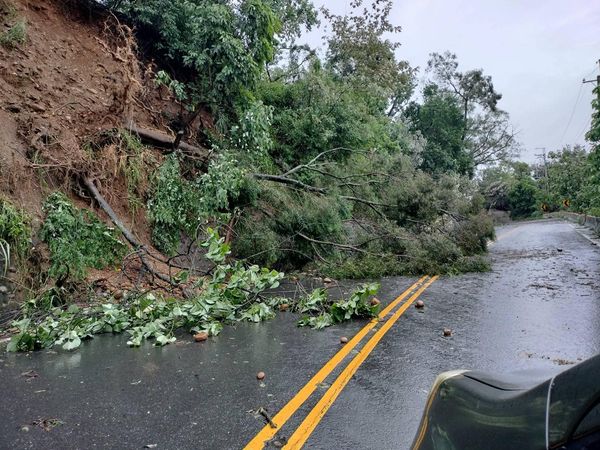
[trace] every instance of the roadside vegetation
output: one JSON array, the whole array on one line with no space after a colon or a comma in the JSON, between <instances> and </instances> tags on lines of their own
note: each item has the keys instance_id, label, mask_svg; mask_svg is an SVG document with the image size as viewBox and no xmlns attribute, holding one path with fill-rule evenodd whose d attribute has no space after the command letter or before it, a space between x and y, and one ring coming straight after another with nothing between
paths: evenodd
<instances>
[{"instance_id":1,"label":"roadside vegetation","mask_svg":"<svg viewBox=\"0 0 600 450\"><path fill-rule=\"evenodd\" d=\"M218 334L223 324L246 320L255 322L271 318L281 305L305 315L299 325L320 328L353 318L376 316L379 305L370 302L378 287L368 282L344 299L331 300L321 288L292 303L266 293L280 284L284 270L338 278L366 279L399 274L453 274L490 269L485 254L495 228L485 209L508 209L515 218L537 215L542 201L550 210L569 200L571 208L591 212L598 207L598 156L576 148L550 154L543 178L539 168L511 161L519 146L491 77L479 69L463 69L454 53L431 54L427 67L420 70L399 58L400 28L390 22L392 0L353 1L347 15L339 16L324 8L317 10L309 0L253 0L212 2L204 0L116 0L100 2L72 0L93 20L106 21L105 29L119 44L111 55L123 63L128 82L119 94L119 106L138 102L176 136L171 143L139 133L111 109L129 129L117 127L79 137L81 152L58 166L43 149L55 145L52 136L42 135L42 150L35 152L35 166L41 179L57 189L46 189L40 226L31 227L31 219L7 201L0 204L0 247L4 270L21 258L20 273L38 273L35 283L23 283L24 307L11 321L14 332L10 350L29 350L59 345L71 350L93 334L127 331L132 347L152 338L159 346L172 342L179 327L194 333ZM322 24L329 26L321 51L300 43L301 34ZM126 287L101 290L104 277L96 272L121 274ZM598 101L593 128L587 136L592 143L600 141ZM78 197L99 210L98 214L79 207ZM156 92L162 106L142 103ZM124 186L121 198L105 185ZM41 170L51 166L57 171L49 175ZM23 36L10 39L27 46ZM149 148L160 144L162 151L152 153ZM35 259L27 255L35 247Z\"/></svg>"},{"instance_id":2,"label":"roadside vegetation","mask_svg":"<svg viewBox=\"0 0 600 450\"><path fill-rule=\"evenodd\" d=\"M12 3L8 0L0 0L0 15L2 16L0 20L0 46L10 49L13 49L25 43L27 36L27 25L25 19L19 18L16 10Z\"/></svg>"}]
</instances>

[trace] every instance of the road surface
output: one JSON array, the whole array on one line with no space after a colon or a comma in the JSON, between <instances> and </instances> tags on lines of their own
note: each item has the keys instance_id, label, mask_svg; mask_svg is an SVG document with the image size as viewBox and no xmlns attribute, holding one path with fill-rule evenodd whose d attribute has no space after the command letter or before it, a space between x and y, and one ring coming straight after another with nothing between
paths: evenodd
<instances>
[{"instance_id":1,"label":"road surface","mask_svg":"<svg viewBox=\"0 0 600 450\"><path fill-rule=\"evenodd\" d=\"M429 388L438 373L461 368L506 372L535 368L553 373L600 352L600 250L565 222L534 222L516 224L498 229L498 239L490 248L493 272L429 279L410 289L418 278L398 277L383 279L379 297L385 305L395 300L394 308L380 323L354 322L320 331L296 328L294 314L283 313L271 322L226 327L222 334L198 345L183 335L177 344L158 349L149 345L137 349L127 349L124 336L102 336L84 344L80 350L70 353L58 351L0 355L0 408L0 448L97 448L218 449L261 448L266 436L268 449L295 442L313 449L408 449L414 436ZM418 296L426 305L421 311L411 306ZM276 429L267 426L262 410L275 421ZM339 343L340 336L355 337L344 347ZM258 370L267 373L263 382L255 380ZM453 329L451 337L442 337L444 327ZM316 375L318 384L309 383Z\"/></svg>"}]
</instances>

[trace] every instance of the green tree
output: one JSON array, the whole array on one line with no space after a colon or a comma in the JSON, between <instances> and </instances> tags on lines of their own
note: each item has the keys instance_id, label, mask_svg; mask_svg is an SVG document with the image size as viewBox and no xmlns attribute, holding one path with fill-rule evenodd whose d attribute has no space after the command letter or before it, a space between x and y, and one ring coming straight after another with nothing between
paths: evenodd
<instances>
[{"instance_id":1,"label":"green tree","mask_svg":"<svg viewBox=\"0 0 600 450\"><path fill-rule=\"evenodd\" d=\"M514 162L512 165L514 176L514 180L511 185L508 195L510 208L512 217L517 218L522 218L531 216L537 209L539 191L534 181L531 176L531 168L526 162Z\"/></svg>"},{"instance_id":2,"label":"green tree","mask_svg":"<svg viewBox=\"0 0 600 450\"><path fill-rule=\"evenodd\" d=\"M520 218L527 217L534 213L537 209L537 202L538 190L535 184L532 180L524 179L520 179L512 186L509 192L509 202L511 210L511 216L515 218Z\"/></svg>"},{"instance_id":3,"label":"green tree","mask_svg":"<svg viewBox=\"0 0 600 450\"><path fill-rule=\"evenodd\" d=\"M422 155L421 169L431 173L454 172L461 174L472 175L474 167L472 159L466 151L462 138L465 122L458 100L452 95L444 91L440 91L438 86L430 83L423 91L423 104L413 102L406 108L405 115L409 120L411 130L418 131L426 138L427 142Z\"/></svg>"},{"instance_id":4,"label":"green tree","mask_svg":"<svg viewBox=\"0 0 600 450\"><path fill-rule=\"evenodd\" d=\"M569 200L572 206L576 209L581 209L584 202L581 196L582 191L587 180L589 159L586 151L583 147L577 146L572 148L568 146L557 152L549 152L547 166L548 178L546 182L548 185L548 189L554 203L559 205L565 200Z\"/></svg>"},{"instance_id":5,"label":"green tree","mask_svg":"<svg viewBox=\"0 0 600 450\"><path fill-rule=\"evenodd\" d=\"M600 84L594 90L595 97L592 102L592 107L593 111L591 128L586 135L586 139L593 145L592 151L590 153L588 161L588 177L582 195L582 202L592 214L600 216Z\"/></svg>"},{"instance_id":6,"label":"green tree","mask_svg":"<svg viewBox=\"0 0 600 450\"><path fill-rule=\"evenodd\" d=\"M364 5L364 0L353 0L350 4L352 9L350 13L342 16L333 14L324 7L323 12L331 25L332 33L328 41L327 64L333 72L352 85L353 89L368 92L373 100L380 100L372 103L374 108L387 109L388 116L393 116L399 112L400 105L410 97L415 86L414 71L406 61L397 61L395 54L401 43L396 39L402 28L392 24L389 17L393 4L393 0L374 0L370 5Z\"/></svg>"},{"instance_id":7,"label":"green tree","mask_svg":"<svg viewBox=\"0 0 600 450\"><path fill-rule=\"evenodd\" d=\"M507 159L515 153L518 147L508 114L498 108L498 103L502 96L495 90L491 77L483 74L483 69L470 70L465 72L459 72L457 56L449 51L443 54L432 53L428 62L428 71L432 72L436 81L443 90L454 96L459 101L464 121L461 137L470 154L475 166L488 164Z\"/></svg>"},{"instance_id":8,"label":"green tree","mask_svg":"<svg viewBox=\"0 0 600 450\"><path fill-rule=\"evenodd\" d=\"M264 64L274 58L276 33L282 28L280 22L269 5L262 0L222 1L198 0L126 0L117 3L118 9L126 15L147 34L156 36L153 45L173 69L167 81L194 117L203 109L211 111L223 129L228 119L235 117L238 110L245 109L245 105L252 100L254 87L263 72Z\"/></svg>"}]
</instances>

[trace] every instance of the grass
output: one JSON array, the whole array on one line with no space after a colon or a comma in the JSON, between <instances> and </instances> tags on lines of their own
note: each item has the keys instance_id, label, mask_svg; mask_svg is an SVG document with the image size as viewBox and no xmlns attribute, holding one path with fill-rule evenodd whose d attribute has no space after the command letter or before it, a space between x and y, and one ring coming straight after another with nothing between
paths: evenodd
<instances>
[{"instance_id":1,"label":"grass","mask_svg":"<svg viewBox=\"0 0 600 450\"><path fill-rule=\"evenodd\" d=\"M27 35L27 27L26 23L24 19L21 19L18 21L7 30L0 34L0 45L7 48L12 49L17 47L25 43Z\"/></svg>"},{"instance_id":2,"label":"grass","mask_svg":"<svg viewBox=\"0 0 600 450\"><path fill-rule=\"evenodd\" d=\"M5 20L9 21L14 19L16 15L16 10L13 4L8 0L0 0L0 13L1 13L5 16L4 19Z\"/></svg>"}]
</instances>

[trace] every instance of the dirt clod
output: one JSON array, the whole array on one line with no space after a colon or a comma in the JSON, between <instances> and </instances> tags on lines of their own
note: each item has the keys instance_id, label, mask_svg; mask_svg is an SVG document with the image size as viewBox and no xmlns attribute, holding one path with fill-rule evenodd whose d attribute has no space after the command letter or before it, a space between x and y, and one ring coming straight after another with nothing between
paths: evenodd
<instances>
[{"instance_id":1,"label":"dirt clod","mask_svg":"<svg viewBox=\"0 0 600 450\"><path fill-rule=\"evenodd\" d=\"M208 339L208 334L205 332L199 332L194 335L194 339L196 342L200 342L205 341Z\"/></svg>"}]
</instances>

